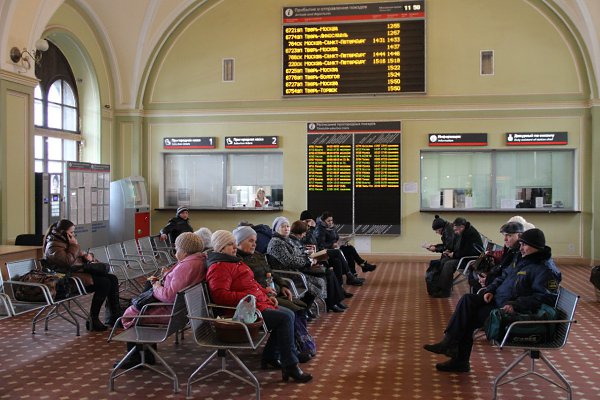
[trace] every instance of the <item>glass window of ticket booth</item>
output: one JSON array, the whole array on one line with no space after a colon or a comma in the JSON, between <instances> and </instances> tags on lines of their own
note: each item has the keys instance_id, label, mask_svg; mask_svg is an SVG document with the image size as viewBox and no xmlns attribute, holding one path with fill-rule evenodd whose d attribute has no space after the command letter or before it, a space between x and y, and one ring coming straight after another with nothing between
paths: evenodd
<instances>
[{"instance_id":1,"label":"glass window of ticket booth","mask_svg":"<svg viewBox=\"0 0 600 400\"><path fill-rule=\"evenodd\" d=\"M455 209L490 210L513 210L519 208L542 211L574 211L576 207L575 151L571 149L564 150L529 150L515 151L501 150L479 151L421 151L421 210Z\"/></svg>"},{"instance_id":2,"label":"glass window of ticket booth","mask_svg":"<svg viewBox=\"0 0 600 400\"><path fill-rule=\"evenodd\" d=\"M160 189L160 208L174 208L184 205L194 209L241 209L268 210L281 210L283 206L283 153L263 152L261 153L238 153L234 154L226 153L195 154L191 153L181 154L163 153L164 177ZM260 203L256 201L258 191L264 192L264 200Z\"/></svg>"}]
</instances>

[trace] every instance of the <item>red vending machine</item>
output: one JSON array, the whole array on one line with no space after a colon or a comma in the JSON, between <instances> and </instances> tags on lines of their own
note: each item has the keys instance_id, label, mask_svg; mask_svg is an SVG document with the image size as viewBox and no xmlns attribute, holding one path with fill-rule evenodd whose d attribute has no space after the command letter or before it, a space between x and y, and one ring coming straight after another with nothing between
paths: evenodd
<instances>
[{"instance_id":1,"label":"red vending machine","mask_svg":"<svg viewBox=\"0 0 600 400\"><path fill-rule=\"evenodd\" d=\"M150 221L149 202L144 178L137 176L132 176L111 182L110 199L110 229L111 243L118 242L144 237L150 235Z\"/></svg>"}]
</instances>

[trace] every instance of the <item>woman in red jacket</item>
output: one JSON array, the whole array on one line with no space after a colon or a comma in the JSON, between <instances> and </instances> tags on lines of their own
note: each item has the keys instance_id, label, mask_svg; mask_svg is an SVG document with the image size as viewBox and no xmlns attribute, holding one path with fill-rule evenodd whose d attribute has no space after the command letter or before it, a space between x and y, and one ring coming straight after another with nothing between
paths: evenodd
<instances>
[{"instance_id":1,"label":"woman in red jacket","mask_svg":"<svg viewBox=\"0 0 600 400\"><path fill-rule=\"evenodd\" d=\"M282 369L282 377L285 382L291 377L298 382L307 382L312 379L312 375L303 372L298 365L298 358L294 338L294 325L295 317L292 311L283 307L279 307L274 291L270 288L264 288L255 280L252 270L236 256L237 247L235 238L231 232L223 230L215 231L211 238L214 251L208 254L208 266L207 281L212 299L216 304L235 307L242 298L249 294L255 296L257 309L261 312L267 327L272 332L263 351L261 364L263 368L273 367Z\"/></svg>"}]
</instances>

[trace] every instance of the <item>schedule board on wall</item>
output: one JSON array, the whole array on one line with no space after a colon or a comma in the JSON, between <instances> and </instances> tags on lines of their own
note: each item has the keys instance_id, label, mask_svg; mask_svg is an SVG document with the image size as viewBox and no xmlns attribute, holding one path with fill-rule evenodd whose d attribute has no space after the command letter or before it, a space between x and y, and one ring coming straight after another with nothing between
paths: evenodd
<instances>
[{"instance_id":1,"label":"schedule board on wall","mask_svg":"<svg viewBox=\"0 0 600 400\"><path fill-rule=\"evenodd\" d=\"M283 97L336 95L420 93L425 92L425 0L408 1L320 6L288 7L283 8Z\"/></svg>"},{"instance_id":2,"label":"schedule board on wall","mask_svg":"<svg viewBox=\"0 0 600 400\"><path fill-rule=\"evenodd\" d=\"M334 220L340 233L350 233L374 235L383 234L400 234L400 175L401 123L397 121L388 122L316 122L307 124L307 195L308 209L316 214L329 209L334 215Z\"/></svg>"}]
</instances>

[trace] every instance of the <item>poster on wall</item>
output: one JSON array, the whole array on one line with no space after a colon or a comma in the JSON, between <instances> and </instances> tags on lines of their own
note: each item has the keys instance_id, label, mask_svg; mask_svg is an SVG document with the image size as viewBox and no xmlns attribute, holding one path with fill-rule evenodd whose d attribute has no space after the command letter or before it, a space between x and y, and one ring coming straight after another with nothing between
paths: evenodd
<instances>
[{"instance_id":1,"label":"poster on wall","mask_svg":"<svg viewBox=\"0 0 600 400\"><path fill-rule=\"evenodd\" d=\"M381 235L400 234L400 205L401 194L400 175L401 121L385 121L381 122L316 122L307 124L307 179L308 209L314 214L319 214L326 209L334 213L334 220L340 233L345 234Z\"/></svg>"}]
</instances>

